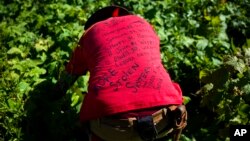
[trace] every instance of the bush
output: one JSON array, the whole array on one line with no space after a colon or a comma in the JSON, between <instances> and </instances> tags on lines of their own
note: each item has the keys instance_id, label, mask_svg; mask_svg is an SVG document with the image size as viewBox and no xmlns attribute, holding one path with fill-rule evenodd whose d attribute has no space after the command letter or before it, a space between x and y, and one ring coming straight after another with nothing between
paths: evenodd
<instances>
[{"instance_id":1,"label":"bush","mask_svg":"<svg viewBox=\"0 0 250 141\"><path fill-rule=\"evenodd\" d=\"M81 139L81 130L78 121L78 115L82 100L87 90L88 75L81 77L72 87L64 98L56 102L50 102L47 98L51 89L58 79L63 68L83 32L83 26L90 15L98 9L112 3L127 7L131 11L145 18L153 25L161 40L162 61L174 80L181 84L189 113L188 127L184 131L182 140L227 140L229 136L229 126L235 124L249 124L250 106L250 68L250 27L249 11L250 5L249 0L214 0L210 1L204 0L174 0L154 1L146 0L112 1L104 0L96 2L91 0L86 1L76 0L54 0L50 1L46 0L40 1L28 0L24 1L16 0L2 0L0 4L0 58L1 62L0 67L1 74L0 81L0 140L74 140Z\"/></svg>"}]
</instances>

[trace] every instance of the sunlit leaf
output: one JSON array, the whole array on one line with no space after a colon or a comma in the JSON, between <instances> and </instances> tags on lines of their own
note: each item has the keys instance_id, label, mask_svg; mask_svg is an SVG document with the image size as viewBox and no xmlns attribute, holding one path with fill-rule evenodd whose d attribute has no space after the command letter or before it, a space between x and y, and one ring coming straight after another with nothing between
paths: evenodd
<instances>
[{"instance_id":1,"label":"sunlit leaf","mask_svg":"<svg viewBox=\"0 0 250 141\"><path fill-rule=\"evenodd\" d=\"M72 107L76 105L79 101L79 95L73 95L71 98L72 103L71 104Z\"/></svg>"},{"instance_id":2,"label":"sunlit leaf","mask_svg":"<svg viewBox=\"0 0 250 141\"><path fill-rule=\"evenodd\" d=\"M19 83L18 86L19 90L22 92L26 91L29 86L29 84L23 81Z\"/></svg>"},{"instance_id":3,"label":"sunlit leaf","mask_svg":"<svg viewBox=\"0 0 250 141\"><path fill-rule=\"evenodd\" d=\"M199 73L199 79L203 79L201 78L205 77L209 75L209 72L205 70L201 70Z\"/></svg>"},{"instance_id":4,"label":"sunlit leaf","mask_svg":"<svg viewBox=\"0 0 250 141\"><path fill-rule=\"evenodd\" d=\"M191 98L187 96L183 96L184 101L184 105L188 104L191 100Z\"/></svg>"},{"instance_id":5,"label":"sunlit leaf","mask_svg":"<svg viewBox=\"0 0 250 141\"><path fill-rule=\"evenodd\" d=\"M12 47L10 50L9 49L7 53L10 54L22 54L22 50L20 50L20 49L16 47Z\"/></svg>"},{"instance_id":6,"label":"sunlit leaf","mask_svg":"<svg viewBox=\"0 0 250 141\"><path fill-rule=\"evenodd\" d=\"M230 58L229 59L227 62L224 63L231 66L236 70L241 73L243 73L246 67L246 64L242 61L244 60L239 59L235 56Z\"/></svg>"},{"instance_id":7,"label":"sunlit leaf","mask_svg":"<svg viewBox=\"0 0 250 141\"><path fill-rule=\"evenodd\" d=\"M205 39L202 39L198 40L196 45L197 49L204 50L208 45L208 40L204 38Z\"/></svg>"},{"instance_id":8,"label":"sunlit leaf","mask_svg":"<svg viewBox=\"0 0 250 141\"><path fill-rule=\"evenodd\" d=\"M244 52L245 50L245 56L246 58L250 58L250 46L249 48L245 48Z\"/></svg>"},{"instance_id":9,"label":"sunlit leaf","mask_svg":"<svg viewBox=\"0 0 250 141\"><path fill-rule=\"evenodd\" d=\"M216 17L212 17L211 22L213 26L219 26L220 22L220 20L219 16L214 16Z\"/></svg>"},{"instance_id":10,"label":"sunlit leaf","mask_svg":"<svg viewBox=\"0 0 250 141\"><path fill-rule=\"evenodd\" d=\"M60 73L64 69L64 65L69 61L70 54L84 32L83 27L89 17L98 9L111 4L116 4L128 8L131 12L148 20L161 40L161 56L163 64L168 70L171 78L180 82L184 95L183 100L190 112L187 126L180 140L192 141L207 140L219 140L228 139L228 135L224 133L231 124L249 124L249 112L250 92L249 88L250 40L248 36L249 32L249 5L244 1L237 1L175 0L154 1L146 0L115 0L111 2L107 0L96 1L90 0L59 0L53 1L15 0L9 1L5 0L0 2L0 74L0 140L75 140L82 135L79 131L78 118L81 107L81 103L88 89L89 72L86 76L80 77L67 93L66 98L55 102L50 102L45 98L56 82Z\"/></svg>"},{"instance_id":11,"label":"sunlit leaf","mask_svg":"<svg viewBox=\"0 0 250 141\"><path fill-rule=\"evenodd\" d=\"M194 39L186 36L184 36L183 39L183 44L188 47L192 45L194 43Z\"/></svg>"},{"instance_id":12,"label":"sunlit leaf","mask_svg":"<svg viewBox=\"0 0 250 141\"><path fill-rule=\"evenodd\" d=\"M8 107L12 110L15 110L16 106L16 101L13 99L8 99L7 102Z\"/></svg>"}]
</instances>

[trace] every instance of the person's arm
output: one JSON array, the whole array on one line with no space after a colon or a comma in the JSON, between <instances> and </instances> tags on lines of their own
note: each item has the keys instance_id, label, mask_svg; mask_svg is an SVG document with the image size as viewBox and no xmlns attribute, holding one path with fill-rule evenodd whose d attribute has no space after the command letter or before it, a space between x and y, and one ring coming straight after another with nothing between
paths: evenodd
<instances>
[{"instance_id":1,"label":"person's arm","mask_svg":"<svg viewBox=\"0 0 250 141\"><path fill-rule=\"evenodd\" d=\"M72 86L79 76L86 74L87 70L86 55L86 53L81 46L78 46L74 51L69 62L65 67L65 72L64 70L60 76L60 77L55 86L54 93L52 97L52 99L56 100L59 99L65 95L68 89Z\"/></svg>"},{"instance_id":2,"label":"person's arm","mask_svg":"<svg viewBox=\"0 0 250 141\"><path fill-rule=\"evenodd\" d=\"M80 75L75 75L67 73L69 72L64 71L61 75L55 86L52 98L52 100L57 100L64 96L69 88L72 86L79 76Z\"/></svg>"}]
</instances>

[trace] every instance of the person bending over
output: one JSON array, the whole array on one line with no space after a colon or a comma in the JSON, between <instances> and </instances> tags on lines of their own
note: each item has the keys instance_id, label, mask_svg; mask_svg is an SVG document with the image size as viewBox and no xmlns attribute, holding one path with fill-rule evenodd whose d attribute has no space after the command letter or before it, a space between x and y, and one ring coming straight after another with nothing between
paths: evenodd
<instances>
[{"instance_id":1,"label":"person bending over","mask_svg":"<svg viewBox=\"0 0 250 141\"><path fill-rule=\"evenodd\" d=\"M79 76L84 75L88 70L90 73L88 92L83 101L80 113L80 120L89 130L89 140L120 141L139 141L143 140L148 141L155 140L165 136L172 131L174 140L178 140L182 129L186 126L187 115L183 101L182 92L180 86L176 83L172 82L169 74L162 65L160 51L160 40L153 28L146 20L129 12L125 8L117 6L108 6L97 11L87 20L85 27L85 32L82 36L69 61L65 68L65 72L56 84L57 99L64 95L69 87L76 81Z\"/></svg>"}]
</instances>

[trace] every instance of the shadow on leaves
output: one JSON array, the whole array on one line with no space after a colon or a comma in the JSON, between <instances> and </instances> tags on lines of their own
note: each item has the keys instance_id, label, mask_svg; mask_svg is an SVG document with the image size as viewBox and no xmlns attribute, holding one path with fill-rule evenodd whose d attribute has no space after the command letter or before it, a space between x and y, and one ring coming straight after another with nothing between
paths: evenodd
<instances>
[{"instance_id":1,"label":"shadow on leaves","mask_svg":"<svg viewBox=\"0 0 250 141\"><path fill-rule=\"evenodd\" d=\"M42 141L47 140L45 141L56 140L61 141L78 140L82 140L81 127L78 118L78 114L75 108L70 106L71 102L71 98L70 95L66 95L61 99L57 101L51 101L51 97L53 93L54 84L49 80L42 82L35 87L34 90L30 92L29 97L24 106L26 113L26 117L21 124L23 124L22 128L24 135L24 141Z\"/></svg>"}]
</instances>

